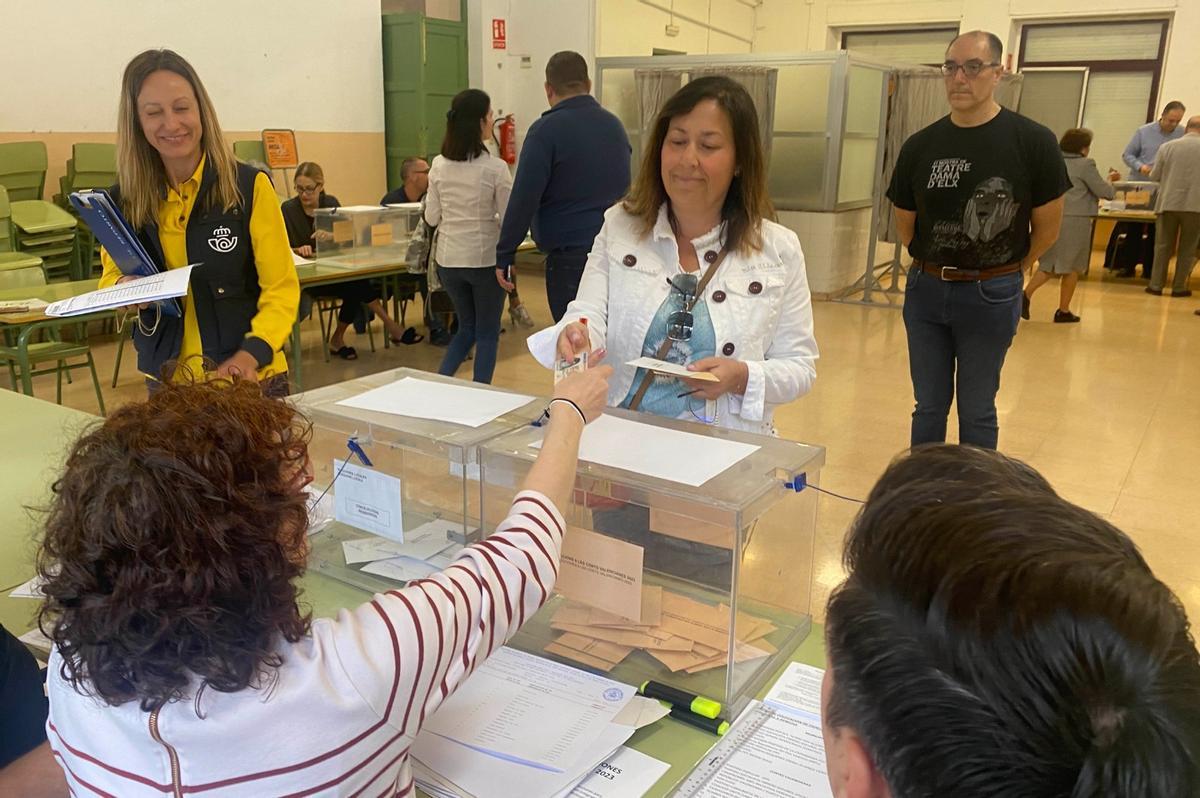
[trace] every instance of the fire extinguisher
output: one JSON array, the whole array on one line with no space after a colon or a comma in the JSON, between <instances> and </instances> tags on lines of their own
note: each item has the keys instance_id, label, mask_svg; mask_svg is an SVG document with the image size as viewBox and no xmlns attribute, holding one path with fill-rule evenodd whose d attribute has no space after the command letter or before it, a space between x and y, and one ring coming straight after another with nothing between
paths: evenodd
<instances>
[{"instance_id":1,"label":"fire extinguisher","mask_svg":"<svg viewBox=\"0 0 1200 798\"><path fill-rule=\"evenodd\" d=\"M497 125L497 141L500 158L510 165L516 162L515 122L513 115L509 114L502 118Z\"/></svg>"}]
</instances>

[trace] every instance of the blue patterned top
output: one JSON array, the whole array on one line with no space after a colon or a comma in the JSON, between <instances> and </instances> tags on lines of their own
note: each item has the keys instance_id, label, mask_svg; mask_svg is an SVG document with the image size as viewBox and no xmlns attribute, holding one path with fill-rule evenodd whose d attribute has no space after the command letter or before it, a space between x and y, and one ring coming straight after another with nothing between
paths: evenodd
<instances>
[{"instance_id":1,"label":"blue patterned top","mask_svg":"<svg viewBox=\"0 0 1200 798\"><path fill-rule=\"evenodd\" d=\"M638 409L650 413L666 417L693 420L692 406L703 414L704 402L693 397L677 397L689 388L680 379L666 375L655 375ZM684 365L715 355L715 334L706 304L701 297L693 308L693 328L690 340L674 342L663 360ZM673 289L658 309L649 326L642 349L642 356L655 357L662 343L667 338L667 320L671 313L683 309L683 296ZM619 407L628 408L644 378L645 370L638 368L629 391Z\"/></svg>"}]
</instances>

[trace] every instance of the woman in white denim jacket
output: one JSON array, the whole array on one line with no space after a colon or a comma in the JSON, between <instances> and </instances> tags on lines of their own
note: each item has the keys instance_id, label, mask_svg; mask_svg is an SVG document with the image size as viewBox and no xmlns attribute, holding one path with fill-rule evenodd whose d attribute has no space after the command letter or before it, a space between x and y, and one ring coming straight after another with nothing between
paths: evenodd
<instances>
[{"instance_id":1,"label":"woman in white denim jacket","mask_svg":"<svg viewBox=\"0 0 1200 798\"><path fill-rule=\"evenodd\" d=\"M765 165L753 101L741 86L728 78L707 77L689 82L667 101L659 115L636 182L627 198L606 212L604 226L595 239L577 295L561 322L528 338L529 350L547 368L582 351L601 352L616 371L610 382L609 406L629 407L646 372L624 364L644 355L655 356L666 337L674 339L665 359L717 377L715 382L655 376L637 410L761 433L773 433L773 409L806 394L814 383L817 351L803 254L796 233L768 219L774 213L767 195ZM686 331L669 331L668 317L684 309L684 302L713 265L718 268L695 302Z\"/></svg>"}]
</instances>

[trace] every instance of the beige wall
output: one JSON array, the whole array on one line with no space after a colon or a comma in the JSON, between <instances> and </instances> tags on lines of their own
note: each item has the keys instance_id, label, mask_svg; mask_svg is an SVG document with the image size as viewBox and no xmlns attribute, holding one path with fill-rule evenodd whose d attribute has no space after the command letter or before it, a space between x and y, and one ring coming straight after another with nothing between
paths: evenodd
<instances>
[{"instance_id":1,"label":"beige wall","mask_svg":"<svg viewBox=\"0 0 1200 798\"><path fill-rule=\"evenodd\" d=\"M327 189L346 205L376 203L387 190L383 133L364 133L296 131L299 158L319 162L326 174ZM66 161L71 157L71 146L78 142L115 142L115 133L91 132L56 132L50 133L0 132L0 142L39 140L47 145L48 161L45 197L49 201L58 191L59 177L64 174ZM259 131L234 131L225 133L229 141L260 138ZM282 172L277 171L274 176L277 191L286 197L291 193Z\"/></svg>"}]
</instances>

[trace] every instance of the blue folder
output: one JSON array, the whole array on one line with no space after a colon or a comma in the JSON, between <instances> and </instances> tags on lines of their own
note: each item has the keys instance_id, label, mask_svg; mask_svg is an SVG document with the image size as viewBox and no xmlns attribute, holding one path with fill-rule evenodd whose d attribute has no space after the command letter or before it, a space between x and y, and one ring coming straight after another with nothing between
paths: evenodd
<instances>
[{"instance_id":1,"label":"blue folder","mask_svg":"<svg viewBox=\"0 0 1200 798\"><path fill-rule=\"evenodd\" d=\"M89 228L124 275L142 277L155 275L161 271L118 208L107 191L102 188L71 193L69 199ZM182 316L179 301L173 299L159 302L162 312L167 315Z\"/></svg>"}]
</instances>

